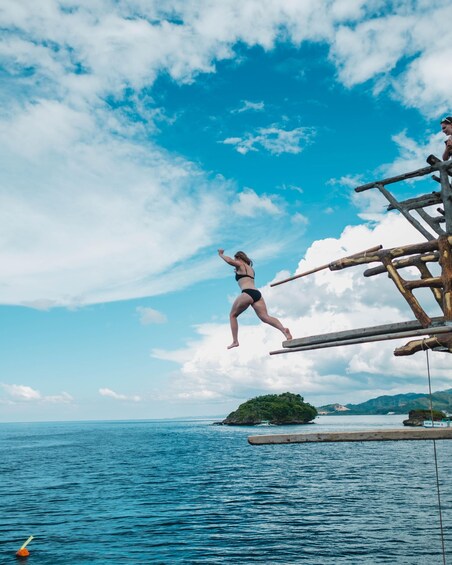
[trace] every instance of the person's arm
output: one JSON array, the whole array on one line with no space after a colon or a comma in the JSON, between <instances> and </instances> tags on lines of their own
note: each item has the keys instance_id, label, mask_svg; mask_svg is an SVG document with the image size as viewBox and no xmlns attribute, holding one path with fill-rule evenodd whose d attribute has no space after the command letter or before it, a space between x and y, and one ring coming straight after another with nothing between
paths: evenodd
<instances>
[{"instance_id":1,"label":"person's arm","mask_svg":"<svg viewBox=\"0 0 452 565\"><path fill-rule=\"evenodd\" d=\"M448 160L452 155L452 139L450 136L445 143L445 149L442 157L443 159L443 161Z\"/></svg>"},{"instance_id":2,"label":"person's arm","mask_svg":"<svg viewBox=\"0 0 452 565\"><path fill-rule=\"evenodd\" d=\"M237 268L240 266L240 263L232 258L224 254L224 250L222 249L218 249L218 255L228 264Z\"/></svg>"}]
</instances>

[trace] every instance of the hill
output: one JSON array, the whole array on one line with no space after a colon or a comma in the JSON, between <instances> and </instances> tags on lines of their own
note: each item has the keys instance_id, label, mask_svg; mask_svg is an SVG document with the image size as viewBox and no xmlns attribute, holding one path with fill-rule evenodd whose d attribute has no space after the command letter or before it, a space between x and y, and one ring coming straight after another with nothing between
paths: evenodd
<instances>
[{"instance_id":1,"label":"hill","mask_svg":"<svg viewBox=\"0 0 452 565\"><path fill-rule=\"evenodd\" d=\"M240 405L237 410L229 414L226 419L219 423L226 425L257 425L266 422L266 423L282 425L293 424L306 424L312 421L317 415L317 411L315 407L304 401L303 397L297 394L287 392L279 395L274 394L261 396L254 398Z\"/></svg>"},{"instance_id":2,"label":"hill","mask_svg":"<svg viewBox=\"0 0 452 565\"><path fill-rule=\"evenodd\" d=\"M407 393L390 396L388 395L378 397L359 404L347 404L343 406L339 404L332 404L318 407L318 412L322 414L347 415L376 415L387 414L390 412L397 414L406 414L412 410L428 410L430 407L430 400L428 394L416 393ZM438 391L433 394L433 408L447 413L452 413L452 388L444 391Z\"/></svg>"}]
</instances>

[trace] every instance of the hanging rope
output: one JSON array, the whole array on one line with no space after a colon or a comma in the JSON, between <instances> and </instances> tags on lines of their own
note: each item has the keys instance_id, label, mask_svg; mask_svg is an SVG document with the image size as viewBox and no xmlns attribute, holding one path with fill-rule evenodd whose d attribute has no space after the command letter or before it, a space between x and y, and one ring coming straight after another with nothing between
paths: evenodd
<instances>
[{"instance_id":1,"label":"hanging rope","mask_svg":"<svg viewBox=\"0 0 452 565\"><path fill-rule=\"evenodd\" d=\"M440 527L441 541L442 547L443 565L446 565L446 559L445 546L443 525L441 500L439 479L438 462L437 457L436 442L433 438L434 461L435 465L436 480L438 507ZM429 391L430 409L431 415L432 429L434 428L433 409L433 403L431 383L430 367L429 358L429 347L425 343L425 338L423 341L423 350L425 344L427 370Z\"/></svg>"}]
</instances>

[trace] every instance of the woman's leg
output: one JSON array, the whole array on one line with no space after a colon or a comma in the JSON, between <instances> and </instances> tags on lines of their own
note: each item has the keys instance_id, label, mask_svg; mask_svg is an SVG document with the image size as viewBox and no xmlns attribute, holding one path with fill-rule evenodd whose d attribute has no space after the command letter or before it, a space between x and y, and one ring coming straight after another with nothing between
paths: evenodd
<instances>
[{"instance_id":1,"label":"woman's leg","mask_svg":"<svg viewBox=\"0 0 452 565\"><path fill-rule=\"evenodd\" d=\"M238 324L237 317L249 307L252 303L252 298L248 295L243 293L235 300L232 306L230 314L230 323L233 341L227 348L228 349L239 346L238 337Z\"/></svg>"},{"instance_id":2,"label":"woman's leg","mask_svg":"<svg viewBox=\"0 0 452 565\"><path fill-rule=\"evenodd\" d=\"M260 320L278 329L283 333L287 340L291 340L292 336L288 328L285 328L282 324L277 318L273 317L268 314L266 305L263 296L261 299L254 303L252 305L256 313Z\"/></svg>"}]
</instances>

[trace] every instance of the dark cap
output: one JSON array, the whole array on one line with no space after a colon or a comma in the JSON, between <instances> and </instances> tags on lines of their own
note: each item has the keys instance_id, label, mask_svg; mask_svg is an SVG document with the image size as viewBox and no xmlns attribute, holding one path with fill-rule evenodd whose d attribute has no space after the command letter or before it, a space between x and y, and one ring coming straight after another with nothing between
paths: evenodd
<instances>
[{"instance_id":1,"label":"dark cap","mask_svg":"<svg viewBox=\"0 0 452 565\"><path fill-rule=\"evenodd\" d=\"M441 124L443 123L447 123L452 124L452 116L449 116L442 118L440 122Z\"/></svg>"}]
</instances>

